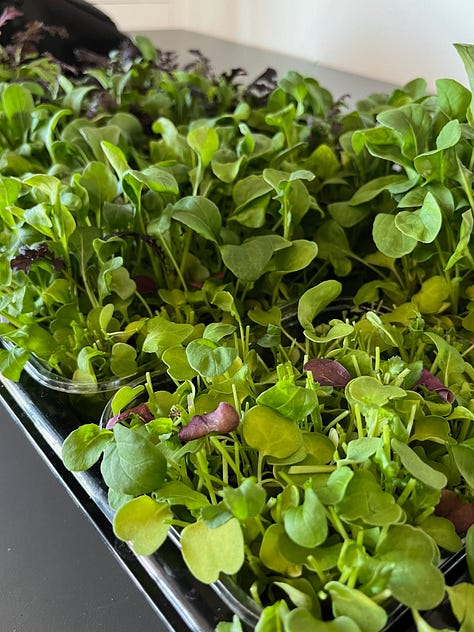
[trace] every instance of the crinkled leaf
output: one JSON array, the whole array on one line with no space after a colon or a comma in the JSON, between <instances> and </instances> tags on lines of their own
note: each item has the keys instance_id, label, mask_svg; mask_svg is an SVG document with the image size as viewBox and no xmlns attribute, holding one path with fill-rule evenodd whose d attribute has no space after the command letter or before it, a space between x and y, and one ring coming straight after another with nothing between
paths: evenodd
<instances>
[{"instance_id":1,"label":"crinkled leaf","mask_svg":"<svg viewBox=\"0 0 474 632\"><path fill-rule=\"evenodd\" d=\"M295 421L301 421L313 412L318 405L318 398L315 392L287 381L280 381L268 389L264 390L256 399L257 403L273 408L283 415Z\"/></svg>"},{"instance_id":2,"label":"crinkled leaf","mask_svg":"<svg viewBox=\"0 0 474 632\"><path fill-rule=\"evenodd\" d=\"M159 445L155 445L149 437L136 429L130 429L120 424L115 424L113 431L115 441L107 445L101 465L101 473L106 484L110 487L125 494L138 495L151 492L159 488L164 481L166 470L166 462Z\"/></svg>"}]
</instances>

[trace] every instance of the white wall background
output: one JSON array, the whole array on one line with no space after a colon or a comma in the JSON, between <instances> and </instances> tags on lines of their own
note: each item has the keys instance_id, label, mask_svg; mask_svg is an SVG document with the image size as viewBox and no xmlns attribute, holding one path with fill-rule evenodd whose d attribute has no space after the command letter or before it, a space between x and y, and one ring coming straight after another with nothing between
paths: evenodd
<instances>
[{"instance_id":1,"label":"white wall background","mask_svg":"<svg viewBox=\"0 0 474 632\"><path fill-rule=\"evenodd\" d=\"M474 0L398 0L392 3L385 0L155 0L141 1L97 0L93 2L110 15L122 30L180 29L191 30L242 43L305 58L323 65L398 84L402 84L416 77L423 76L432 88L436 78L450 77L467 84L464 68L453 46L453 42L474 43Z\"/></svg>"}]
</instances>

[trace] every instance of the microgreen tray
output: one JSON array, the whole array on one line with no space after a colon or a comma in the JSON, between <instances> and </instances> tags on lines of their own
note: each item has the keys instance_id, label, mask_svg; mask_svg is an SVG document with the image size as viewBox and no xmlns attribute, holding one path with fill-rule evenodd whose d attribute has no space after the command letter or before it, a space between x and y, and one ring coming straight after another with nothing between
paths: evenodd
<instances>
[{"instance_id":1,"label":"microgreen tray","mask_svg":"<svg viewBox=\"0 0 474 632\"><path fill-rule=\"evenodd\" d=\"M77 409L71 405L66 393L58 393L51 399L51 391L35 381L29 375L24 375L18 384L0 377L2 383L1 394L3 401L22 430L28 437L41 456L65 487L75 503L81 508L100 533L105 545L109 547L120 565L124 567L146 596L160 619L166 620L170 630L188 630L204 632L213 630L218 621L231 619L235 612L247 628L252 630L258 617L259 607L231 581L219 581L209 586L196 581L186 568L179 553L179 538L176 532L172 533L165 545L160 548L159 554L147 557L137 556L122 542L118 542L113 533L111 524L112 514L108 504L105 486L96 470L72 474L63 467L60 457L62 444L69 432L80 423ZM461 552L444 559L440 567L451 585L465 573L465 554ZM409 612L405 607L396 606L391 613L384 632L394 632L403 629L409 632L411 623ZM445 624L450 615L446 608L441 607L430 613L428 618L433 625Z\"/></svg>"}]
</instances>

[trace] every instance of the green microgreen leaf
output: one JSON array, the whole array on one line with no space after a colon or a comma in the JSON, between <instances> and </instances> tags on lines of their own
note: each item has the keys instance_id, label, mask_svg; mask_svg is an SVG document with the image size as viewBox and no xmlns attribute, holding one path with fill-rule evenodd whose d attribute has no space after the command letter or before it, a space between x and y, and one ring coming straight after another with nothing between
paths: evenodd
<instances>
[{"instance_id":1,"label":"green microgreen leaf","mask_svg":"<svg viewBox=\"0 0 474 632\"><path fill-rule=\"evenodd\" d=\"M328 525L324 507L315 492L310 488L306 488L304 494L304 500L302 505L288 509L284 515L284 522L285 530L288 535L294 542L300 546L308 548L313 548L321 544L326 540L328 532Z\"/></svg>"},{"instance_id":2,"label":"green microgreen leaf","mask_svg":"<svg viewBox=\"0 0 474 632\"><path fill-rule=\"evenodd\" d=\"M172 513L168 503L160 503L147 496L140 496L127 502L120 507L114 516L113 527L115 535L125 541L131 542L134 551L139 555L150 555L158 549L165 540L168 534Z\"/></svg>"},{"instance_id":3,"label":"green microgreen leaf","mask_svg":"<svg viewBox=\"0 0 474 632\"><path fill-rule=\"evenodd\" d=\"M154 491L163 483L166 470L166 461L159 446L155 445L149 437L139 430L127 428L120 424L116 424L113 429L114 441L109 443L106 447L101 465L101 473L107 485L117 491L127 494L138 495Z\"/></svg>"},{"instance_id":4,"label":"green microgreen leaf","mask_svg":"<svg viewBox=\"0 0 474 632\"><path fill-rule=\"evenodd\" d=\"M107 445L114 439L111 431L102 429L95 424L84 424L72 432L67 438L63 444L62 451L62 456L63 462L66 468L72 471L84 471L90 468L98 461Z\"/></svg>"},{"instance_id":5,"label":"green microgreen leaf","mask_svg":"<svg viewBox=\"0 0 474 632\"><path fill-rule=\"evenodd\" d=\"M256 405L247 411L244 417L243 430L245 440L249 445L265 455L270 455L279 458L284 458L295 452L302 444L303 440L301 431L297 425L292 420L273 409L262 405Z\"/></svg>"},{"instance_id":6,"label":"green microgreen leaf","mask_svg":"<svg viewBox=\"0 0 474 632\"><path fill-rule=\"evenodd\" d=\"M388 616L384 608L377 604L368 596L356 589L347 586L336 581L326 583L325 588L331 597L333 613L335 617L340 616L346 616L353 620L360 628L369 632L380 632L386 624Z\"/></svg>"},{"instance_id":7,"label":"green microgreen leaf","mask_svg":"<svg viewBox=\"0 0 474 632\"><path fill-rule=\"evenodd\" d=\"M202 519L185 527L181 535L181 544L183 557L192 574L200 581L204 583L213 583L218 579L221 572L232 574L237 572L241 567L244 561L244 542L239 520L232 518L216 528L209 528Z\"/></svg>"},{"instance_id":8,"label":"green microgreen leaf","mask_svg":"<svg viewBox=\"0 0 474 632\"><path fill-rule=\"evenodd\" d=\"M312 330L315 317L319 314L335 299L339 296L342 290L342 286L339 281L331 280L327 280L308 290L302 295L298 303L298 319L303 329Z\"/></svg>"}]
</instances>

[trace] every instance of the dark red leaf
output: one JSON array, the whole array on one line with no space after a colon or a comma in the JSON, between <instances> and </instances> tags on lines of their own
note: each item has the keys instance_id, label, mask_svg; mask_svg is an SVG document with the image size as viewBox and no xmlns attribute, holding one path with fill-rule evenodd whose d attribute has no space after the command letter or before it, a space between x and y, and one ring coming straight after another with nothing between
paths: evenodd
<instances>
[{"instance_id":1,"label":"dark red leaf","mask_svg":"<svg viewBox=\"0 0 474 632\"><path fill-rule=\"evenodd\" d=\"M449 403L453 403L455 399L454 393L446 386L435 376L429 371L425 369L422 369L420 378L413 386L414 389L418 386L423 386L429 390L438 394L440 398Z\"/></svg>"},{"instance_id":2,"label":"dark red leaf","mask_svg":"<svg viewBox=\"0 0 474 632\"><path fill-rule=\"evenodd\" d=\"M125 420L133 414L138 415L144 423L154 420L154 417L146 403L142 403L132 408L122 412L109 419L106 425L106 429L112 429L115 425L117 423Z\"/></svg>"},{"instance_id":3,"label":"dark red leaf","mask_svg":"<svg viewBox=\"0 0 474 632\"><path fill-rule=\"evenodd\" d=\"M344 387L350 381L351 377L349 373L345 367L337 361L329 359L324 359L314 358L305 363L303 369L312 373L314 381L318 382L321 386Z\"/></svg>"},{"instance_id":4,"label":"dark red leaf","mask_svg":"<svg viewBox=\"0 0 474 632\"><path fill-rule=\"evenodd\" d=\"M442 490L440 501L435 509L435 515L443 517L451 521L458 533L465 533L474 522L474 503L463 501L453 490Z\"/></svg>"},{"instance_id":5,"label":"dark red leaf","mask_svg":"<svg viewBox=\"0 0 474 632\"><path fill-rule=\"evenodd\" d=\"M236 410L228 403L221 402L214 411L201 415L196 415L192 417L188 424L181 429L178 436L181 441L188 441L206 436L208 434L215 431L223 433L231 432L236 429L239 424L239 416Z\"/></svg>"}]
</instances>

